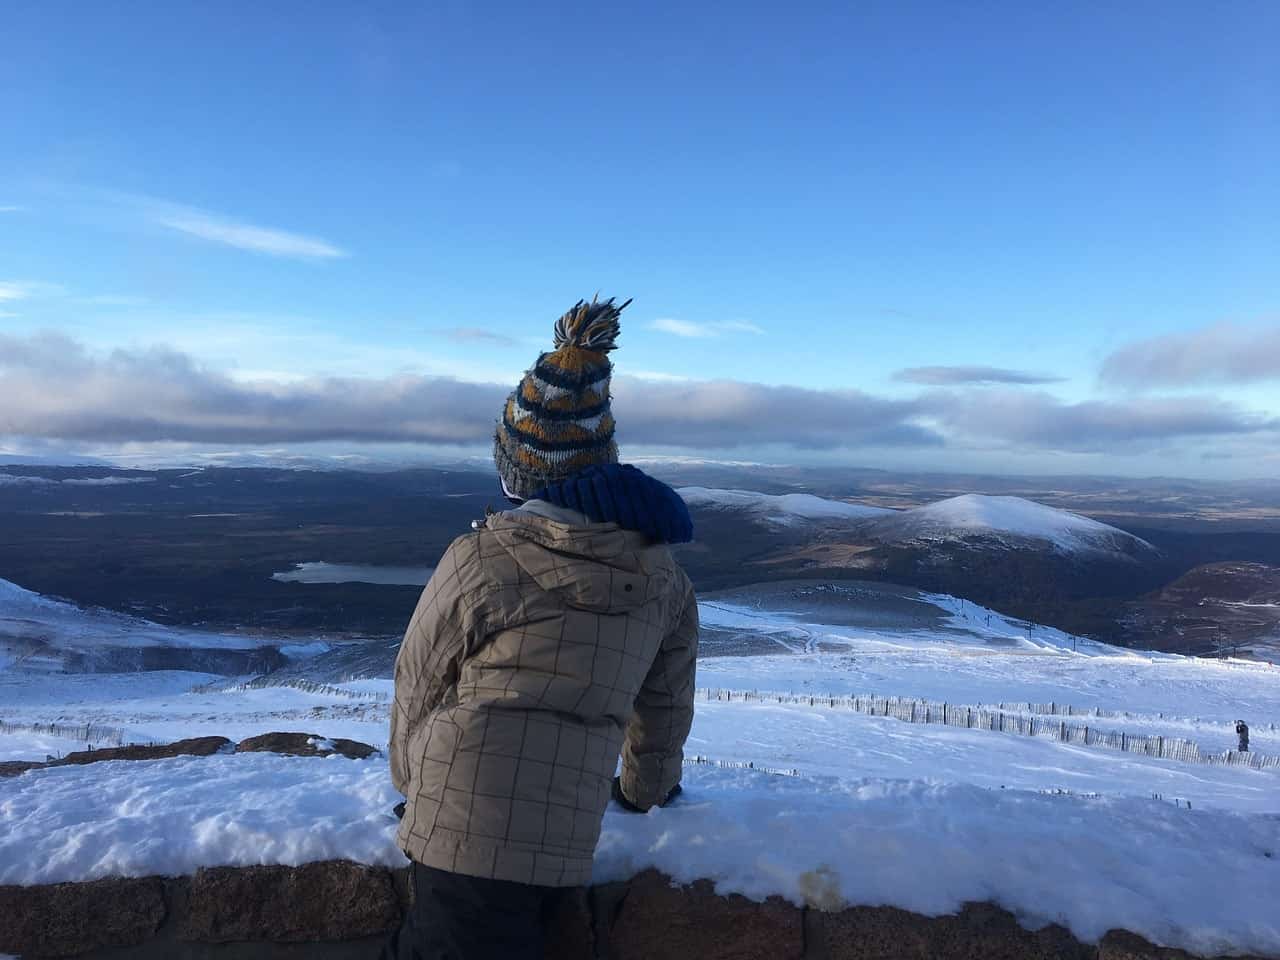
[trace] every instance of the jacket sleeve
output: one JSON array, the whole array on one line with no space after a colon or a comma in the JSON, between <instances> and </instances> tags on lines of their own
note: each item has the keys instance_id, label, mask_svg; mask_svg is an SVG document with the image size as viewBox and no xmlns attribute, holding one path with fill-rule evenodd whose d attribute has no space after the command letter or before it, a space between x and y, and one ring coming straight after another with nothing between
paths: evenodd
<instances>
[{"instance_id":1,"label":"jacket sleeve","mask_svg":"<svg viewBox=\"0 0 1280 960\"><path fill-rule=\"evenodd\" d=\"M461 596L459 570L460 542L455 542L444 555L420 597L396 658L394 676L394 700L391 711L389 748L392 782L402 795L408 794L412 759L408 754L409 742L413 733L457 683L459 667L465 648L465 632L458 614Z\"/></svg>"},{"instance_id":2,"label":"jacket sleeve","mask_svg":"<svg viewBox=\"0 0 1280 960\"><path fill-rule=\"evenodd\" d=\"M638 808L647 809L664 801L681 779L684 744L691 727L694 710L695 677L699 622L697 605L692 585L686 577L683 603L677 624L666 637L636 699L633 714L626 728L620 786L625 797Z\"/></svg>"}]
</instances>

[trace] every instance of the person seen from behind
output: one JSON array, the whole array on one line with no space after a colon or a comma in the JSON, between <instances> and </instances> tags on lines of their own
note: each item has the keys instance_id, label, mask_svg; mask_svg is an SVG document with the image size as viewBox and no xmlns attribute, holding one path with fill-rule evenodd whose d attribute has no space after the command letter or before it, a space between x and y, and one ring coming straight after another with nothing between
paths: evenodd
<instances>
[{"instance_id":1,"label":"person seen from behind","mask_svg":"<svg viewBox=\"0 0 1280 960\"><path fill-rule=\"evenodd\" d=\"M1235 725L1235 729L1238 739L1238 752L1245 753L1249 752L1249 729L1247 724L1242 720L1238 720Z\"/></svg>"},{"instance_id":2,"label":"person seen from behind","mask_svg":"<svg viewBox=\"0 0 1280 960\"><path fill-rule=\"evenodd\" d=\"M414 903L402 927L383 950L383 957L458 960L542 958L545 917L560 890L587 884L604 813L611 796L626 810L643 811L664 804L680 791L683 749L693 716L698 617L692 584L667 546L692 539L689 510L674 489L619 461L610 401L611 351L615 348L623 302L579 301L555 324L554 351L542 354L507 400L497 426L493 453L502 489L513 509L488 515L448 548L420 598L397 657L390 740L391 778L405 798L397 841L410 859Z\"/></svg>"}]
</instances>

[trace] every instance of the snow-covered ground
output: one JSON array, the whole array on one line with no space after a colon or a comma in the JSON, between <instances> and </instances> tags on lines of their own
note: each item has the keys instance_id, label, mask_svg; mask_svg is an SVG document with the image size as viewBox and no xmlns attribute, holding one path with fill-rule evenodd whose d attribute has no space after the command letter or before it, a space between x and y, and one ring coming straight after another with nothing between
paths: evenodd
<instances>
[{"instance_id":1,"label":"snow-covered ground","mask_svg":"<svg viewBox=\"0 0 1280 960\"><path fill-rule=\"evenodd\" d=\"M1119 925L1164 943L1209 953L1229 950L1280 953L1280 916L1273 907L1280 881L1280 770L1188 763L993 731L908 723L830 706L701 700L686 753L797 771L794 777L701 765L686 768L686 793L673 807L637 817L610 808L597 854L597 878L612 879L652 865L684 881L707 876L723 891L785 896L797 902L887 904L930 913L954 911L964 900L994 900L1033 923L1059 921L1087 940ZM1032 627L953 598L915 594L898 626L856 627L845 596L823 594L823 605L705 600L700 607L707 630L770 654L710 656L700 660L698 687L927 698L957 704L1048 701L1123 715L1088 720L1098 728L1192 738L1208 753L1234 746L1234 720L1248 719L1256 752L1280 753L1280 669L1263 664L1138 654ZM300 863L332 856L396 865L392 789L384 756L363 761L245 754L35 770L0 782L0 882L37 883L113 874L183 873L203 864ZM390 679L372 678L305 690L289 687L246 688L224 678L182 671L82 676L0 670L0 722L98 724L139 742L218 734L235 739L276 729L385 744ZM33 731L0 735L0 758L39 759L84 745Z\"/></svg>"},{"instance_id":2,"label":"snow-covered ground","mask_svg":"<svg viewBox=\"0 0 1280 960\"><path fill-rule=\"evenodd\" d=\"M9 581L0 579L0 651L4 650L4 641L33 640L52 648L89 650L102 647L164 647L249 649L279 641L250 634L205 631L168 626L106 610L86 609L27 590Z\"/></svg>"},{"instance_id":3,"label":"snow-covered ground","mask_svg":"<svg viewBox=\"0 0 1280 960\"><path fill-rule=\"evenodd\" d=\"M367 696L359 683L347 686L355 696L309 692L289 687L222 691L226 677L173 671L134 674L52 675L17 675L0 673L0 721L71 724L91 723L123 732L126 742L163 743L189 737L215 735L237 740L269 731L297 731L358 740L380 748L386 745L388 730L387 702ZM10 759L44 759L46 752L35 743L24 757L21 746L26 733L0 734L0 751ZM364 688L376 683L388 696L392 687L390 680L364 681ZM196 688L212 683L216 688L205 692ZM82 742L72 749L86 749Z\"/></svg>"},{"instance_id":4,"label":"snow-covered ground","mask_svg":"<svg viewBox=\"0 0 1280 960\"><path fill-rule=\"evenodd\" d=\"M823 625L786 611L757 609L714 601L699 605L703 624L762 633L794 656L709 657L699 663L699 686L743 690L784 691L818 694L916 697L960 705L997 704L1010 701L1067 704L1081 712L1094 709L1130 713L1129 717L1100 719L1097 728L1193 739L1212 752L1235 747L1234 721L1244 718L1250 725L1254 750L1280 754L1280 668L1256 661L1212 660L1127 650L1074 638L1048 627L1034 626L1028 641L1026 627L975 604L935 595L924 595L952 614L951 629L880 631Z\"/></svg>"},{"instance_id":5,"label":"snow-covered ground","mask_svg":"<svg viewBox=\"0 0 1280 960\"><path fill-rule=\"evenodd\" d=\"M1275 818L1179 807L1149 798L1083 798L923 780L778 777L754 771L688 767L685 794L671 807L640 816L609 808L596 854L596 880L619 879L651 865L683 881L710 877L721 891L761 897L773 894L831 909L843 903L887 904L930 914L953 912L966 900L992 898L1030 924L1061 922L1083 939L1095 939L1120 924L1154 940L1206 953L1280 951L1280 919L1274 909L1278 850ZM0 883L34 883L114 875L183 874L207 864L299 863L337 857L393 866L405 863L394 842L396 800L383 762L248 754L54 769L25 775L0 787Z\"/></svg>"}]
</instances>

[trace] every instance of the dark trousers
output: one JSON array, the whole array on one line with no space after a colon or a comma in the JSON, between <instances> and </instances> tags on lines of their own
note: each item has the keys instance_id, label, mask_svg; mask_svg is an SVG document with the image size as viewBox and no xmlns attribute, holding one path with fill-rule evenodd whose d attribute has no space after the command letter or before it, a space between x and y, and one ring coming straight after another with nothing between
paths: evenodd
<instances>
[{"instance_id":1,"label":"dark trousers","mask_svg":"<svg viewBox=\"0 0 1280 960\"><path fill-rule=\"evenodd\" d=\"M555 905L561 889L461 875L413 863L409 872L415 898L401 926L382 949L381 960L543 960L546 918Z\"/></svg>"}]
</instances>

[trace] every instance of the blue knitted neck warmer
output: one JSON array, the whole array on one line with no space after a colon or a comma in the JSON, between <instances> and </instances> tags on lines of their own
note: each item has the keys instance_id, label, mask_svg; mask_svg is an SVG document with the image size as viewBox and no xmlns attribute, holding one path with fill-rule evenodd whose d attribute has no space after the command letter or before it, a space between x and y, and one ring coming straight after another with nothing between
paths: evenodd
<instances>
[{"instance_id":1,"label":"blue knitted neck warmer","mask_svg":"<svg viewBox=\"0 0 1280 960\"><path fill-rule=\"evenodd\" d=\"M692 540L693 526L687 506L675 490L631 465L605 464L593 466L538 490L532 497L583 513L594 522L615 522L622 528L641 532L658 543L684 543Z\"/></svg>"}]
</instances>

